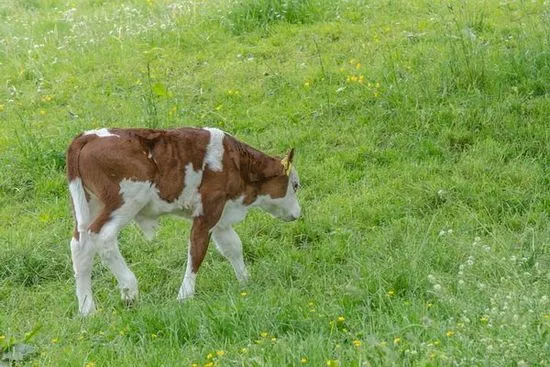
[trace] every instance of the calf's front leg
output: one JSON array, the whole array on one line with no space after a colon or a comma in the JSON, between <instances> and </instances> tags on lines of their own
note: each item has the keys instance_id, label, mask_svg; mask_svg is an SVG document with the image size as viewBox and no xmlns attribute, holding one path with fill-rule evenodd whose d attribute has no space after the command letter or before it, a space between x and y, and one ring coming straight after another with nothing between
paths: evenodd
<instances>
[{"instance_id":1,"label":"calf's front leg","mask_svg":"<svg viewBox=\"0 0 550 367\"><path fill-rule=\"evenodd\" d=\"M204 220L200 219L195 219L192 226L190 242L188 248L188 259L183 281L178 294L178 300L183 301L193 296L195 292L195 283L198 270L205 256L210 238L209 229Z\"/></svg>"},{"instance_id":2,"label":"calf's front leg","mask_svg":"<svg viewBox=\"0 0 550 367\"><path fill-rule=\"evenodd\" d=\"M225 195L222 193L209 193L209 195L200 194L207 199L202 202L204 213L194 218L191 230L190 241L188 249L188 258L184 278L177 297L180 302L193 296L195 292L195 285L197 273L204 258L207 250L210 238L210 231L219 220L225 203Z\"/></svg>"},{"instance_id":3,"label":"calf's front leg","mask_svg":"<svg viewBox=\"0 0 550 367\"><path fill-rule=\"evenodd\" d=\"M248 279L248 273L245 266L243 256L242 243L238 235L232 227L224 227L216 226L212 231L213 240L218 250L225 258L229 260L233 267L236 276L240 283L245 283Z\"/></svg>"}]
</instances>

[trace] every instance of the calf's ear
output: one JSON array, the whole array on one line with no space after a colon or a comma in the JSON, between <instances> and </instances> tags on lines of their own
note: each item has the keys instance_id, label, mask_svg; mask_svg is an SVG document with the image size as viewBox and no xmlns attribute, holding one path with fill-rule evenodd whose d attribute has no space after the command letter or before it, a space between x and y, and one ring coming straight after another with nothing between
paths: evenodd
<instances>
[{"instance_id":1,"label":"calf's ear","mask_svg":"<svg viewBox=\"0 0 550 367\"><path fill-rule=\"evenodd\" d=\"M292 161L294 154L294 149L293 147L281 161L282 167L283 165L284 173L288 176L290 173L292 165Z\"/></svg>"}]
</instances>

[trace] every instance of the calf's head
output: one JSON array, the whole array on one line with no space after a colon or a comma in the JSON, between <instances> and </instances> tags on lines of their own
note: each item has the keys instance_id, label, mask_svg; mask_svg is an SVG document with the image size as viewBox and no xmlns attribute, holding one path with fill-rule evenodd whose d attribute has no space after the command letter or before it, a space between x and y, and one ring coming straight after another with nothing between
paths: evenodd
<instances>
[{"instance_id":1,"label":"calf's head","mask_svg":"<svg viewBox=\"0 0 550 367\"><path fill-rule=\"evenodd\" d=\"M296 194L300 186L298 174L292 163L294 149L292 149L281 161L277 162L277 166L275 170L278 173L271 177L267 178L262 182L260 190L261 194L258 201L258 206L273 216L286 221L292 221L298 219L301 213L301 208Z\"/></svg>"}]
</instances>

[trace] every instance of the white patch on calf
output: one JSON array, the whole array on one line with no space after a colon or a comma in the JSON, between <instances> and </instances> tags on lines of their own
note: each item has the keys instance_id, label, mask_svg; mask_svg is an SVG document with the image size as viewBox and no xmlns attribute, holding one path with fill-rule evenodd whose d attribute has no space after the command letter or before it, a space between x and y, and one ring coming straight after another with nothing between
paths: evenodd
<instances>
[{"instance_id":1,"label":"white patch on calf","mask_svg":"<svg viewBox=\"0 0 550 367\"><path fill-rule=\"evenodd\" d=\"M243 204L244 196L240 196L240 197L234 200L229 200L225 203L223 211L219 220L215 227L221 227L223 228L228 227L243 220L245 218L248 211L250 207Z\"/></svg>"},{"instance_id":2,"label":"white patch on calf","mask_svg":"<svg viewBox=\"0 0 550 367\"><path fill-rule=\"evenodd\" d=\"M260 195L253 205L260 207L275 217L288 221L297 219L301 213L301 208L298 202L294 185L299 186L299 179L297 173L294 168L291 169L286 194L283 198L273 198L268 195Z\"/></svg>"},{"instance_id":3,"label":"white patch on calf","mask_svg":"<svg viewBox=\"0 0 550 367\"><path fill-rule=\"evenodd\" d=\"M222 163L224 151L223 140L225 133L219 129L215 128L203 128L210 132L210 140L208 144L205 159L203 165L207 166L213 171L219 172L223 171L223 167Z\"/></svg>"},{"instance_id":4,"label":"white patch on calf","mask_svg":"<svg viewBox=\"0 0 550 367\"><path fill-rule=\"evenodd\" d=\"M167 202L160 197L158 188L150 182L143 182L126 180L122 180L120 184L120 192L123 197L125 204L113 213L119 215L123 207L127 207L126 203L129 202L135 203L135 208L129 208L128 214L139 208L134 219L142 229L147 238L153 238L156 225L156 218L163 214L173 214L189 218L199 216L203 214L203 207L199 188L202 182L203 170L194 171L191 162L185 167L184 185L183 189L178 198L172 202Z\"/></svg>"},{"instance_id":5,"label":"white patch on calf","mask_svg":"<svg viewBox=\"0 0 550 367\"><path fill-rule=\"evenodd\" d=\"M118 137L120 136L116 134L112 134L109 130L105 128L103 128L99 129L86 131L82 134L85 135L89 135L94 134L98 136L99 137L108 137L115 136L113 137Z\"/></svg>"},{"instance_id":6,"label":"white patch on calf","mask_svg":"<svg viewBox=\"0 0 550 367\"><path fill-rule=\"evenodd\" d=\"M201 196L198 190L202 182L203 170L194 171L192 163L190 163L186 166L185 170L184 187L181 195L178 199L182 204L185 209L192 211L192 216L195 217L199 216L203 214L203 210Z\"/></svg>"}]
</instances>

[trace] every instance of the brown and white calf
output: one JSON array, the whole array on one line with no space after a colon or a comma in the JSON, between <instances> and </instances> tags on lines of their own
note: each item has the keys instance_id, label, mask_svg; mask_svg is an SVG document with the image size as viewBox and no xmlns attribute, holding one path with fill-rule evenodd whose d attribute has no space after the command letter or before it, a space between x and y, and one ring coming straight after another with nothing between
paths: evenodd
<instances>
[{"instance_id":1,"label":"brown and white calf","mask_svg":"<svg viewBox=\"0 0 550 367\"><path fill-rule=\"evenodd\" d=\"M186 270L178 295L180 301L194 295L196 275L203 260L211 235L221 254L230 261L239 280L244 282L248 276L243 259L241 239L231 226L244 219L249 208L259 207L276 217L289 221L297 219L302 211L296 197L300 179L292 165L293 149L282 159L271 157L243 143L218 129L179 128L168 130L138 129L102 129L84 132L73 140L67 151L67 166L70 192L72 199L76 224L71 244L72 259L76 281L76 290L80 313L86 315L96 310L91 287L91 274L94 255L96 251L117 278L123 301L132 302L138 295L137 280L119 252L117 238L120 230L133 219L147 238L153 239L159 215L174 214L192 220L192 225Z\"/></svg>"}]
</instances>

